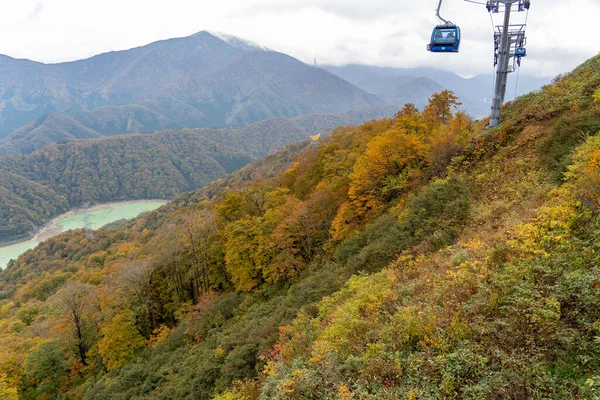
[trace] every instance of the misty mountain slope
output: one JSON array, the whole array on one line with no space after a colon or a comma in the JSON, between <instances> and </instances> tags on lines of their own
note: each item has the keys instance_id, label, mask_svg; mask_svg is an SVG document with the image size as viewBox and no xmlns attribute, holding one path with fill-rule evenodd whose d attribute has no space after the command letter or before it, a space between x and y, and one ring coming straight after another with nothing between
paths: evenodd
<instances>
[{"instance_id":1,"label":"misty mountain slope","mask_svg":"<svg viewBox=\"0 0 600 400\"><path fill-rule=\"evenodd\" d=\"M415 78L415 75L408 73L404 75L392 68L380 67L365 65L353 64L349 64L344 66L330 66L326 65L320 67L325 70L344 79L370 93L382 93L390 89L389 85L392 80L399 80L404 77L404 83L407 83Z\"/></svg>"},{"instance_id":2,"label":"misty mountain slope","mask_svg":"<svg viewBox=\"0 0 600 400\"><path fill-rule=\"evenodd\" d=\"M432 94L440 92L444 90L443 86L432 80L427 78L420 78L409 80L407 83L406 79L401 78L399 81L394 81L395 85L391 88L381 94L380 97L389 103L398 105L403 104L410 103L414 104L417 108L422 109L427 103Z\"/></svg>"},{"instance_id":3,"label":"misty mountain slope","mask_svg":"<svg viewBox=\"0 0 600 400\"><path fill-rule=\"evenodd\" d=\"M143 133L155 131L183 129L184 125L139 105L132 105L119 107L113 106L107 106L96 109L92 111L83 111L75 114L71 117L83 125L103 135L111 135L127 133Z\"/></svg>"},{"instance_id":4,"label":"misty mountain slope","mask_svg":"<svg viewBox=\"0 0 600 400\"><path fill-rule=\"evenodd\" d=\"M189 105L198 111L197 116L204 120L197 122L216 126L225 126L237 128L262 120L275 117L292 117L303 114L322 113L336 114L351 110L357 110L386 104L375 96L369 94L334 75L307 65L289 56L275 52L256 51L247 54L231 63L221 70L196 79L167 87L150 102L146 103L153 111L160 112L172 119L181 120L181 104ZM195 123L192 119L186 123Z\"/></svg>"},{"instance_id":5,"label":"misty mountain slope","mask_svg":"<svg viewBox=\"0 0 600 400\"><path fill-rule=\"evenodd\" d=\"M440 92L446 88L432 79L422 77L418 78L413 78L405 76L401 76L395 78L389 82L390 88L378 96L391 104L401 107L405 104L410 103L414 104L417 108L422 109L427 104L429 99L433 94ZM473 115L486 115L489 109L480 101L473 100L473 98L465 95L459 91L454 91L462 104L459 108Z\"/></svg>"},{"instance_id":6,"label":"misty mountain slope","mask_svg":"<svg viewBox=\"0 0 600 400\"><path fill-rule=\"evenodd\" d=\"M432 68L396 68L359 65L354 64L342 67L334 67L326 66L325 69L397 106L401 106L406 103L412 103L421 108L426 104L429 97L440 90L449 89L456 93L463 104L461 108L474 117L485 116L490 107L480 98L482 92L477 84L473 85L471 81L463 78L454 73Z\"/></svg>"},{"instance_id":7,"label":"misty mountain slope","mask_svg":"<svg viewBox=\"0 0 600 400\"><path fill-rule=\"evenodd\" d=\"M322 66L326 70L337 75L370 93L376 94L380 97L397 105L412 96L411 89L425 94L430 83L426 83L420 79L425 78L435 82L441 87L455 92L463 104L462 108L472 116L478 118L489 114L493 87L493 75L480 75L470 78L464 78L452 72L434 68L398 68L351 64L344 66ZM521 74L517 85L517 78L516 74L509 74L506 98L507 101L513 100L516 86L518 96L539 89L550 82L550 78ZM412 81L417 81L412 85L404 88L400 87ZM425 87L419 87L418 82L423 83Z\"/></svg>"},{"instance_id":8,"label":"misty mountain slope","mask_svg":"<svg viewBox=\"0 0 600 400\"><path fill-rule=\"evenodd\" d=\"M331 131L335 128L341 126L354 125L358 125L371 120L387 118L393 117L398 111L401 108L393 105L386 105L359 110L355 111L351 111L335 115L329 114L306 114L291 119L312 135Z\"/></svg>"}]
</instances>

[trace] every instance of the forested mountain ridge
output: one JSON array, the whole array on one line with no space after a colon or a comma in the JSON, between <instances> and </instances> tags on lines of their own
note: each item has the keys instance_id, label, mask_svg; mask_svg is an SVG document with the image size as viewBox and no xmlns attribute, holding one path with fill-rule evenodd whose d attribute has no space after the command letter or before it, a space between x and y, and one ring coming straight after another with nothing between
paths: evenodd
<instances>
[{"instance_id":1,"label":"forested mountain ridge","mask_svg":"<svg viewBox=\"0 0 600 400\"><path fill-rule=\"evenodd\" d=\"M183 192L196 189L217 178L242 167L251 161L278 150L294 142L308 140L309 136L328 132L338 125L351 125L393 114L396 108L389 106L368 109L336 115L325 114L300 116L292 119L279 118L259 122L236 131L227 129L200 129L158 132L152 134L102 137L95 139L73 141L69 132L65 132L63 143L49 145L33 153L24 156L0 157L0 190L11 194L0 197L0 223L3 227L0 233L0 242L12 241L30 236L43 224L69 207L77 207L89 202L93 203L154 198L169 199ZM62 134L55 121L64 121L66 117L51 113L27 130L33 133L40 132L40 142L28 137L15 141L13 145L23 145L22 151L46 141L48 134L55 138ZM29 189L16 191L6 174L18 176L20 184ZM37 204L39 195L35 193L43 193L48 203ZM0 155L3 148L0 144Z\"/></svg>"},{"instance_id":2,"label":"forested mountain ridge","mask_svg":"<svg viewBox=\"0 0 600 400\"><path fill-rule=\"evenodd\" d=\"M600 295L600 240L597 227L600 220L600 57L595 57L542 91L526 95L503 108L502 126L492 130L456 111L457 99L448 91L435 94L422 112L408 104L393 118L370 122L354 128L339 128L314 147L288 149L154 212L121 226L102 229L89 241L81 230L62 234L26 253L0 273L0 394L8 399L61 398L86 399L240 399L463 398L467 399L594 398L598 394Z\"/></svg>"},{"instance_id":3,"label":"forested mountain ridge","mask_svg":"<svg viewBox=\"0 0 600 400\"><path fill-rule=\"evenodd\" d=\"M22 238L28 233L33 232L35 227L42 226L53 217L68 210L69 205L66 199L53 190L19 175L3 171L0 175L0 241Z\"/></svg>"},{"instance_id":4,"label":"forested mountain ridge","mask_svg":"<svg viewBox=\"0 0 600 400\"><path fill-rule=\"evenodd\" d=\"M4 147L13 145L13 149L28 148L12 141L24 139L23 134L31 130L30 124L49 113L62 114L65 127L55 126L54 130L60 133L56 138L51 133L41 141L54 142L79 136L73 130L73 119L82 125L80 136L90 129L103 135L142 132L170 129L211 127L239 129L256 122L275 117L293 117L305 114L336 114L389 105L384 101L323 70L311 67L289 56L252 45L235 38L221 38L207 32L200 32L189 37L166 40L133 49L102 54L88 59L58 64L44 64L2 56L0 62L0 140Z\"/></svg>"},{"instance_id":5,"label":"forested mountain ridge","mask_svg":"<svg viewBox=\"0 0 600 400\"><path fill-rule=\"evenodd\" d=\"M51 112L31 123L23 127L18 129L6 137L0 140L0 156L8 155L29 154L50 144L74 140L79 140L103 136L101 134L86 127L69 117Z\"/></svg>"},{"instance_id":6,"label":"forested mountain ridge","mask_svg":"<svg viewBox=\"0 0 600 400\"><path fill-rule=\"evenodd\" d=\"M126 107L104 107L93 112L81 112L69 117L52 112L21 128L0 140L0 156L26 154L39 150L50 144L128 133L184 129L185 123L179 123L161 116L141 106L128 106ZM241 129L241 133L261 136L264 142L289 144L288 139L290 135L303 138L320 133L325 133L337 126L363 123L368 120L393 116L398 107L387 105L334 114L314 114L302 115L292 118L279 117L266 119L247 126ZM283 126L287 129L282 132L278 130ZM298 131L291 134L291 130ZM259 155L268 154L264 152Z\"/></svg>"},{"instance_id":7,"label":"forested mountain ridge","mask_svg":"<svg viewBox=\"0 0 600 400\"><path fill-rule=\"evenodd\" d=\"M69 208L80 206L88 202L95 203L141 199L169 199L182 192L200 187L216 178L243 166L255 158L250 154L219 139L219 131L200 132L179 131L144 135L138 134L71 142L63 144L54 144L27 156L5 157L0 158L0 188L11 192L11 196L0 198L0 206L7 211L0 216L0 223L3 227L0 240L14 240L29 236L53 217ZM4 177L17 177L26 190L14 191ZM47 196L48 201L33 207L32 201L40 195ZM56 206L57 200L62 206Z\"/></svg>"}]
</instances>

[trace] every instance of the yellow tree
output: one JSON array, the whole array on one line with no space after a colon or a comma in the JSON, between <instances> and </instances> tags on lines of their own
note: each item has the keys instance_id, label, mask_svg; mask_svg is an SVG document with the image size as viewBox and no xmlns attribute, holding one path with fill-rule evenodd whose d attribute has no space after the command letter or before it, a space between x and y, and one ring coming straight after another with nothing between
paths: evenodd
<instances>
[{"instance_id":1,"label":"yellow tree","mask_svg":"<svg viewBox=\"0 0 600 400\"><path fill-rule=\"evenodd\" d=\"M139 351L145 347L146 342L143 336L140 334L130 316L125 313L118 313L110 319L110 320L101 330L102 337L98 343L98 351L102 357L107 369L111 370L127 363L131 361Z\"/></svg>"},{"instance_id":2,"label":"yellow tree","mask_svg":"<svg viewBox=\"0 0 600 400\"><path fill-rule=\"evenodd\" d=\"M18 392L16 388L10 385L5 377L0 375L0 398L6 400L18 400Z\"/></svg>"},{"instance_id":3,"label":"yellow tree","mask_svg":"<svg viewBox=\"0 0 600 400\"><path fill-rule=\"evenodd\" d=\"M394 119L396 121L403 118L408 117L415 115L420 115L421 113L417 107L413 104L412 103L408 103L403 106L403 107L396 115Z\"/></svg>"},{"instance_id":4,"label":"yellow tree","mask_svg":"<svg viewBox=\"0 0 600 400\"><path fill-rule=\"evenodd\" d=\"M452 159L453 157L457 156L468 143L471 136L471 126L472 120L465 112L457 112L451 120L445 125L438 126L432 129L432 133L428 138L429 145L431 146L431 167L433 174L441 174Z\"/></svg>"},{"instance_id":5,"label":"yellow tree","mask_svg":"<svg viewBox=\"0 0 600 400\"><path fill-rule=\"evenodd\" d=\"M370 141L363 156L358 159L350 176L351 184L348 192L352 211L361 219L369 219L382 207L388 202L410 189L421 177L423 167L427 165L428 155L428 149L420 135L397 126L377 136Z\"/></svg>"},{"instance_id":6,"label":"yellow tree","mask_svg":"<svg viewBox=\"0 0 600 400\"><path fill-rule=\"evenodd\" d=\"M84 334L86 322L86 315L89 311L92 300L91 294L93 289L92 285L87 284L76 281L69 281L64 287L55 294L52 300L59 315L66 320L71 327L71 332L74 339L74 344L77 350L77 354L79 361L83 366L87 365L86 354L89 346Z\"/></svg>"},{"instance_id":7,"label":"yellow tree","mask_svg":"<svg viewBox=\"0 0 600 400\"><path fill-rule=\"evenodd\" d=\"M237 291L243 292L251 290L260 285L264 282L264 271L267 261L267 254L265 254L265 240L266 232L263 218L257 217L247 219L243 219L235 222L227 226L226 233L225 258L227 271L231 277Z\"/></svg>"},{"instance_id":8,"label":"yellow tree","mask_svg":"<svg viewBox=\"0 0 600 400\"><path fill-rule=\"evenodd\" d=\"M565 176L571 191L581 199L587 205L593 208L600 209L600 136L593 136L586 141L573 155L573 162Z\"/></svg>"},{"instance_id":9,"label":"yellow tree","mask_svg":"<svg viewBox=\"0 0 600 400\"><path fill-rule=\"evenodd\" d=\"M424 108L423 114L430 127L446 124L451 120L453 113L462 103L458 101L458 99L452 91L448 90L443 90L442 92L434 94L429 98L429 104Z\"/></svg>"},{"instance_id":10,"label":"yellow tree","mask_svg":"<svg viewBox=\"0 0 600 400\"><path fill-rule=\"evenodd\" d=\"M403 109L398 112L395 118L394 123L394 127L404 129L408 133L412 133L424 139L427 138L430 129L424 116L413 104L406 104Z\"/></svg>"},{"instance_id":11,"label":"yellow tree","mask_svg":"<svg viewBox=\"0 0 600 400\"><path fill-rule=\"evenodd\" d=\"M287 244L287 249L298 259L303 263L310 262L317 254L322 246L331 236L329 231L332 221L336 214L339 203L339 199L337 195L328 188L324 187L317 190L304 202L291 202L290 206L283 210L286 219L276 229L272 237L276 240Z\"/></svg>"}]
</instances>

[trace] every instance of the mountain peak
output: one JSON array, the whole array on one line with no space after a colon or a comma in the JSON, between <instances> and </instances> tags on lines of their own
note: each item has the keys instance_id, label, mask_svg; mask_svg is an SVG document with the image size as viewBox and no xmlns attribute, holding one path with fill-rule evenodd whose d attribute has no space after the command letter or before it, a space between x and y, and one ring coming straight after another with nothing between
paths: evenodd
<instances>
[{"instance_id":1,"label":"mountain peak","mask_svg":"<svg viewBox=\"0 0 600 400\"><path fill-rule=\"evenodd\" d=\"M202 31L195 34L195 35L204 34L208 34L220 39L233 47L243 50L251 51L255 50L268 51L272 51L272 50L264 46L258 44L254 42L235 36L220 32Z\"/></svg>"}]
</instances>

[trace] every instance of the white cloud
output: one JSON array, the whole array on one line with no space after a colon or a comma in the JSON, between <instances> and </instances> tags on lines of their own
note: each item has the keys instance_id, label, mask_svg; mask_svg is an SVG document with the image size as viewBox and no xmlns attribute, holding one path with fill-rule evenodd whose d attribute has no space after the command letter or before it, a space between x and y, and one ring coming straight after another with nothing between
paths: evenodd
<instances>
[{"instance_id":1,"label":"white cloud","mask_svg":"<svg viewBox=\"0 0 600 400\"><path fill-rule=\"evenodd\" d=\"M310 62L316 57L320 63L361 63L394 66L433 66L452 70L463 75L492 72L492 29L489 15L485 7L460 0L445 0L441 14L461 26L463 33L462 53L450 55L430 54L425 49L432 27L436 24L435 15L437 0L412 1L404 0L213 0L101 0L56 0L44 3L34 0L0 0L0 53L47 62L58 62L88 57L101 52L130 48L161 39L188 35L203 29L229 33ZM523 63L523 73L554 75L568 70L597 53L599 46L594 39L595 19L600 13L599 0L532 0L527 32L529 38L528 51L530 55ZM500 15L495 15L496 22L500 23ZM525 19L522 12L516 19Z\"/></svg>"},{"instance_id":2,"label":"white cloud","mask_svg":"<svg viewBox=\"0 0 600 400\"><path fill-rule=\"evenodd\" d=\"M34 7L29 14L28 18L30 19L34 19L38 18L38 17L43 10L44 8L44 3L40 2L37 2Z\"/></svg>"}]
</instances>

